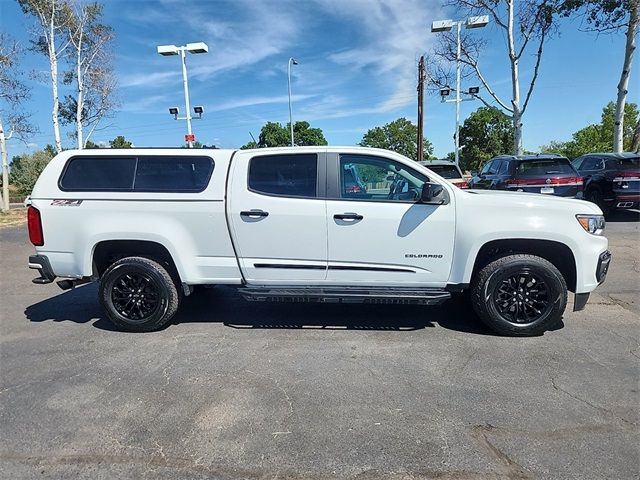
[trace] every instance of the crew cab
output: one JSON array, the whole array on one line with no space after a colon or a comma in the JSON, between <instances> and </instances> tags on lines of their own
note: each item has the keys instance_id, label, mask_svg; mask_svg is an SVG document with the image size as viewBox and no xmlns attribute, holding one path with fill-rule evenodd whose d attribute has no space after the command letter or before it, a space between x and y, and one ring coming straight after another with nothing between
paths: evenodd
<instances>
[{"instance_id":1,"label":"crew cab","mask_svg":"<svg viewBox=\"0 0 640 480\"><path fill-rule=\"evenodd\" d=\"M568 290L575 293L574 310L583 309L591 291L604 281L610 261L602 211L590 202L522 193L460 190L421 164L390 151L357 147L295 147L251 150L183 149L72 150L59 153L42 172L29 199L28 229L37 253L29 258L29 267L40 272L34 283L57 282L64 290L89 281L98 281L99 298L109 318L121 329L143 332L162 328L171 321L183 296L190 295L198 285L233 285L249 301L356 302L438 304L450 299L453 293L469 291L473 307L482 321L497 332L509 335L538 335L558 324L566 307Z\"/></svg>"},{"instance_id":2,"label":"crew cab","mask_svg":"<svg viewBox=\"0 0 640 480\"><path fill-rule=\"evenodd\" d=\"M586 199L598 205L606 214L615 209L639 208L640 204L640 154L627 152L625 153L595 153L584 155L575 159L572 164L584 178L584 190Z\"/></svg>"}]
</instances>

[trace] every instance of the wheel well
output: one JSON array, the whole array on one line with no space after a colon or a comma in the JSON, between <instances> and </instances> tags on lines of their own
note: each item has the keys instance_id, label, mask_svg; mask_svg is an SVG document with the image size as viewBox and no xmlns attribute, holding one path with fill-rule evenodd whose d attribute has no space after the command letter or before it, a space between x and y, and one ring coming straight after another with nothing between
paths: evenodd
<instances>
[{"instance_id":1,"label":"wheel well","mask_svg":"<svg viewBox=\"0 0 640 480\"><path fill-rule=\"evenodd\" d=\"M506 239L504 240L497 240L489 242L482 246L475 260L472 277L480 270L489 263L495 259L510 254L529 254L538 256L549 261L561 272L570 291L574 292L576 284L576 268L574 255L569 247L559 242L545 240L527 239Z\"/></svg>"},{"instance_id":2,"label":"wheel well","mask_svg":"<svg viewBox=\"0 0 640 480\"><path fill-rule=\"evenodd\" d=\"M100 242L95 246L93 256L93 271L96 276L101 277L107 268L116 261L124 257L135 256L144 257L156 261L165 267L171 276L179 282L179 276L177 269L170 253L164 246L156 242L149 241L129 240L111 240Z\"/></svg>"}]
</instances>

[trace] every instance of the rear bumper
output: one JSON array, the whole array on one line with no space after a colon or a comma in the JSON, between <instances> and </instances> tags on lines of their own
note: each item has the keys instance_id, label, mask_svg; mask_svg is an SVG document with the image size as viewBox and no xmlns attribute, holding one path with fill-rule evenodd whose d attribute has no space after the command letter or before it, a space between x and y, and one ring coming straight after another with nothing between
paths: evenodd
<instances>
[{"instance_id":1,"label":"rear bumper","mask_svg":"<svg viewBox=\"0 0 640 480\"><path fill-rule=\"evenodd\" d=\"M616 191L614 200L612 206L616 208L637 208L640 204L640 193L636 193L620 192Z\"/></svg>"},{"instance_id":2,"label":"rear bumper","mask_svg":"<svg viewBox=\"0 0 640 480\"><path fill-rule=\"evenodd\" d=\"M40 277L33 279L32 282L36 284L46 284L51 283L55 280L56 276L53 271L50 264L48 257L43 255L33 255L29 256L29 260L28 265L30 269L35 269L39 271Z\"/></svg>"}]
</instances>

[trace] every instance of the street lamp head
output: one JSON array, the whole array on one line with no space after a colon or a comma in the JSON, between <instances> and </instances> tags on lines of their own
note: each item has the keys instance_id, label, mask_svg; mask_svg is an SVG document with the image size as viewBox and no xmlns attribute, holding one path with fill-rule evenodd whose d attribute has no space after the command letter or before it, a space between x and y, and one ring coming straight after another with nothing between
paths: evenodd
<instances>
[{"instance_id":1,"label":"street lamp head","mask_svg":"<svg viewBox=\"0 0 640 480\"><path fill-rule=\"evenodd\" d=\"M179 108L177 107L170 107L169 109L169 113L172 115L177 116L179 113Z\"/></svg>"},{"instance_id":2,"label":"street lamp head","mask_svg":"<svg viewBox=\"0 0 640 480\"><path fill-rule=\"evenodd\" d=\"M206 43L202 42L197 42L193 43L188 43L186 46L186 50L191 53L193 54L208 53L208 46Z\"/></svg>"},{"instance_id":3,"label":"street lamp head","mask_svg":"<svg viewBox=\"0 0 640 480\"><path fill-rule=\"evenodd\" d=\"M432 23L431 32L442 32L451 30L455 24L455 22L450 19L446 19L448 20L434 21Z\"/></svg>"},{"instance_id":4,"label":"street lamp head","mask_svg":"<svg viewBox=\"0 0 640 480\"><path fill-rule=\"evenodd\" d=\"M450 95L450 89L449 87L445 87L440 89L440 94L442 97L446 97L446 96Z\"/></svg>"},{"instance_id":5,"label":"street lamp head","mask_svg":"<svg viewBox=\"0 0 640 480\"><path fill-rule=\"evenodd\" d=\"M294 65L298 65L298 61L294 58L292 57L288 60Z\"/></svg>"},{"instance_id":6,"label":"street lamp head","mask_svg":"<svg viewBox=\"0 0 640 480\"><path fill-rule=\"evenodd\" d=\"M157 46L157 53L164 56L178 55L179 51L178 47L174 45L163 45L161 46Z\"/></svg>"},{"instance_id":7,"label":"street lamp head","mask_svg":"<svg viewBox=\"0 0 640 480\"><path fill-rule=\"evenodd\" d=\"M485 27L488 23L489 22L489 18L486 14L482 16L477 16L469 17L466 22L466 28L468 29Z\"/></svg>"},{"instance_id":8,"label":"street lamp head","mask_svg":"<svg viewBox=\"0 0 640 480\"><path fill-rule=\"evenodd\" d=\"M472 86L474 87L469 87L468 92L468 93L472 95L476 95L479 93L480 87L476 86Z\"/></svg>"},{"instance_id":9,"label":"street lamp head","mask_svg":"<svg viewBox=\"0 0 640 480\"><path fill-rule=\"evenodd\" d=\"M203 106L194 106L194 113L201 115L204 111L204 110Z\"/></svg>"}]
</instances>

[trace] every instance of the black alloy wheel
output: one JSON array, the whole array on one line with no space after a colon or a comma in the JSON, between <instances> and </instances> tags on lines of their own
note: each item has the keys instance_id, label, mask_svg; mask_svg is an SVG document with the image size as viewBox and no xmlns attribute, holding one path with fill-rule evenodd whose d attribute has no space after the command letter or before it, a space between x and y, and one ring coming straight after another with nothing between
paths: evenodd
<instances>
[{"instance_id":1,"label":"black alloy wheel","mask_svg":"<svg viewBox=\"0 0 640 480\"><path fill-rule=\"evenodd\" d=\"M160 329L169 323L178 309L180 298L177 282L169 273L165 267L155 260L143 257L125 257L115 262L102 274L99 284L99 298L110 320L118 327L123 330L141 332L146 332Z\"/></svg>"},{"instance_id":2,"label":"black alloy wheel","mask_svg":"<svg viewBox=\"0 0 640 480\"><path fill-rule=\"evenodd\" d=\"M547 313L551 306L548 289L541 277L525 268L520 272L506 276L496 288L493 299L497 310L503 318L512 323L523 324L531 323Z\"/></svg>"},{"instance_id":3,"label":"black alloy wheel","mask_svg":"<svg viewBox=\"0 0 640 480\"><path fill-rule=\"evenodd\" d=\"M115 309L124 317L133 322L142 322L156 312L160 305L159 298L159 286L150 276L143 274L130 272L120 275L114 282L111 294L111 298Z\"/></svg>"}]
</instances>

